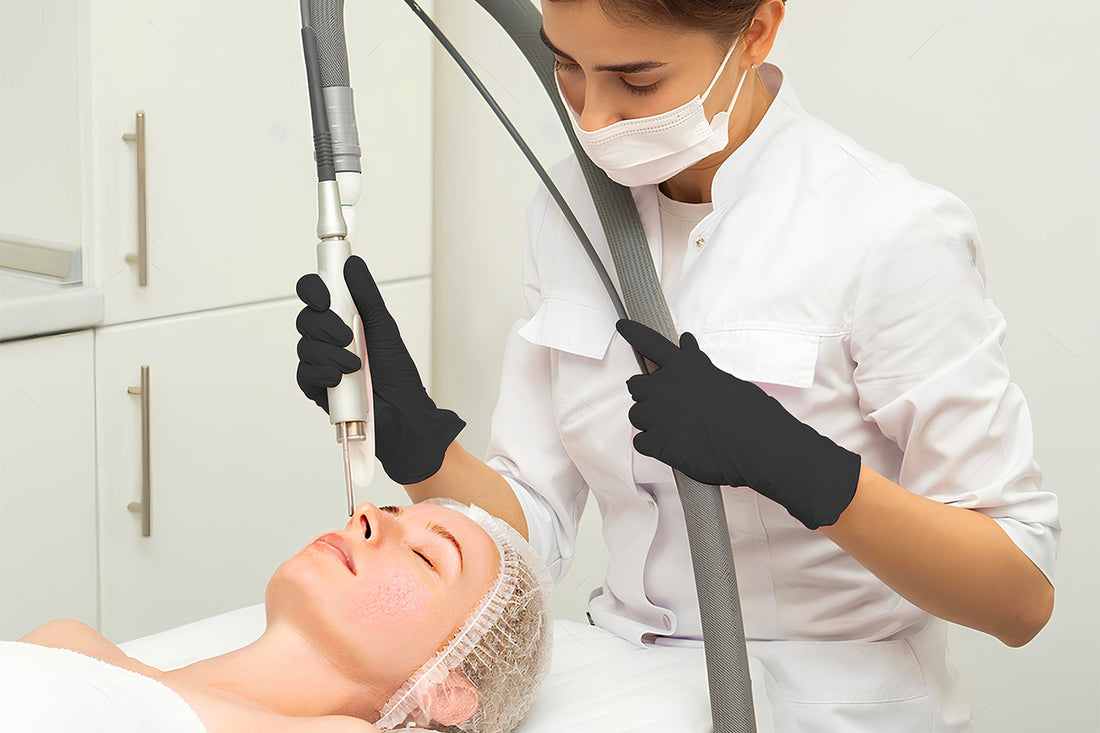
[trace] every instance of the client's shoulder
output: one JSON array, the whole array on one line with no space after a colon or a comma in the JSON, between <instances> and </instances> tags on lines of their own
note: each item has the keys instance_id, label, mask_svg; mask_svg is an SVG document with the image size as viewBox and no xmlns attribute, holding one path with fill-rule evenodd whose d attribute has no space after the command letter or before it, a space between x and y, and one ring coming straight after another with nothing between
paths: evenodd
<instances>
[{"instance_id":1,"label":"client's shoulder","mask_svg":"<svg viewBox=\"0 0 1100 733\"><path fill-rule=\"evenodd\" d=\"M89 650L103 651L118 648L92 627L82 622L72 619L58 619L46 623L34 629L18 641L37 644L44 646L66 648L93 656L98 656L98 654L89 654Z\"/></svg>"},{"instance_id":2,"label":"client's shoulder","mask_svg":"<svg viewBox=\"0 0 1100 733\"><path fill-rule=\"evenodd\" d=\"M280 716L281 721L287 727L267 728L268 733L271 733L276 730L280 733L380 733L379 729L373 725L361 719L350 716L338 715L304 718L291 718Z\"/></svg>"},{"instance_id":3,"label":"client's shoulder","mask_svg":"<svg viewBox=\"0 0 1100 733\"><path fill-rule=\"evenodd\" d=\"M18 641L49 647L67 649L95 658L113 665L149 676L158 676L160 671L135 660L124 653L120 648L89 625L73 619L61 619L48 622L34 629Z\"/></svg>"}]
</instances>

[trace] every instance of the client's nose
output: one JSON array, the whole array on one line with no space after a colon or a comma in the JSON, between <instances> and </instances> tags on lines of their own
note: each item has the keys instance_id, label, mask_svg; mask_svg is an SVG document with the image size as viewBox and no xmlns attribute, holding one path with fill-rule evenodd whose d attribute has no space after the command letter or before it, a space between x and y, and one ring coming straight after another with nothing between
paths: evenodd
<instances>
[{"instance_id":1,"label":"client's nose","mask_svg":"<svg viewBox=\"0 0 1100 733\"><path fill-rule=\"evenodd\" d=\"M365 539L370 539L373 533L377 533L379 522L378 518L381 513L376 506L368 502L361 502L356 508L355 514L348 520L348 530L357 529Z\"/></svg>"},{"instance_id":2,"label":"client's nose","mask_svg":"<svg viewBox=\"0 0 1100 733\"><path fill-rule=\"evenodd\" d=\"M349 522L349 526L357 525L359 531L366 540L372 540L381 541L382 537L392 534L393 526L397 521L396 517L401 511L399 507L393 506L378 507L368 502L362 502L357 508L356 513Z\"/></svg>"}]
</instances>

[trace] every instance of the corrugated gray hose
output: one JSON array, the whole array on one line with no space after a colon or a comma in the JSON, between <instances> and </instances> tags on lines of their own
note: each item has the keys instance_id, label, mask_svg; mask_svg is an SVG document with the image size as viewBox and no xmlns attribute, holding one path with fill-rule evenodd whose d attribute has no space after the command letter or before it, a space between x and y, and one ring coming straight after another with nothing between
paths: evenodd
<instances>
[{"instance_id":1,"label":"corrugated gray hose","mask_svg":"<svg viewBox=\"0 0 1100 733\"><path fill-rule=\"evenodd\" d=\"M332 141L335 172L361 173L359 140L354 110L353 91L350 85L344 25L344 0L300 0L303 24L312 28L316 37L322 87Z\"/></svg>"},{"instance_id":2,"label":"corrugated gray hose","mask_svg":"<svg viewBox=\"0 0 1100 733\"><path fill-rule=\"evenodd\" d=\"M603 171L594 165L579 145L555 87L553 56L540 39L541 15L530 0L476 0L511 37L535 71L554 104L585 175L608 242L626 304L626 311L587 235L545 169L472 69L426 13L412 0L405 0L464 71L507 129L550 192L589 255L621 318L628 316L660 332L675 344L679 338L656 275L642 225L630 190L610 180ZM756 729L740 602L729 535L720 488L699 483L675 470L675 478L684 512L701 617L714 729L715 733L755 733ZM648 371L644 359L636 353L642 372Z\"/></svg>"}]
</instances>

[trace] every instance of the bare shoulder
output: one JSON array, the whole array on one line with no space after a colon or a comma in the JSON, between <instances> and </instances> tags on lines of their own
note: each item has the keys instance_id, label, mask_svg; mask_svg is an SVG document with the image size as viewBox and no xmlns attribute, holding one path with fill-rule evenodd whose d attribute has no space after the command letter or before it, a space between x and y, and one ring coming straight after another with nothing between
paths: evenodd
<instances>
[{"instance_id":1,"label":"bare shoulder","mask_svg":"<svg viewBox=\"0 0 1100 733\"><path fill-rule=\"evenodd\" d=\"M309 718L282 718L287 727L278 729L286 733L381 733L377 727L363 720L350 716L333 715Z\"/></svg>"},{"instance_id":2,"label":"bare shoulder","mask_svg":"<svg viewBox=\"0 0 1100 733\"><path fill-rule=\"evenodd\" d=\"M95 648L100 650L118 647L113 644L92 627L82 622L72 619L58 619L46 623L34 629L18 641L37 644L44 646L66 648L84 652L84 649Z\"/></svg>"},{"instance_id":3,"label":"bare shoulder","mask_svg":"<svg viewBox=\"0 0 1100 733\"><path fill-rule=\"evenodd\" d=\"M120 648L89 625L73 619L61 619L48 622L36 628L24 636L18 641L50 647L68 649L95 658L113 665L154 677L159 676L160 670L148 666L126 655Z\"/></svg>"},{"instance_id":4,"label":"bare shoulder","mask_svg":"<svg viewBox=\"0 0 1100 733\"><path fill-rule=\"evenodd\" d=\"M338 715L318 718L320 724L314 729L309 729L318 733L380 733L379 729L372 724L355 717Z\"/></svg>"}]
</instances>

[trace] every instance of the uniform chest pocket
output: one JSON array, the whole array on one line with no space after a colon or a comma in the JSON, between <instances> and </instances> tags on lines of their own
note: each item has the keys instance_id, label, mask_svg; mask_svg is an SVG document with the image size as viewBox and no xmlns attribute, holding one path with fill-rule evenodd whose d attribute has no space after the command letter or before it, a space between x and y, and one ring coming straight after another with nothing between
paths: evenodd
<instances>
[{"instance_id":1,"label":"uniform chest pocket","mask_svg":"<svg viewBox=\"0 0 1100 733\"><path fill-rule=\"evenodd\" d=\"M754 328L733 328L706 331L696 334L700 347L717 367L745 381L781 385L805 389L813 385L820 338L817 334L795 331Z\"/></svg>"},{"instance_id":2,"label":"uniform chest pocket","mask_svg":"<svg viewBox=\"0 0 1100 733\"><path fill-rule=\"evenodd\" d=\"M562 297L547 296L531 319L519 331L519 335L531 343L575 355L597 360L603 359L616 332L615 325L617 318L614 312Z\"/></svg>"},{"instance_id":3,"label":"uniform chest pocket","mask_svg":"<svg viewBox=\"0 0 1100 733\"><path fill-rule=\"evenodd\" d=\"M903 639L883 642L812 642L790 641L758 642L751 647L766 669L764 680L776 731L797 731L801 733L880 733L920 733L969 731L969 726L949 727L944 725L930 696L921 665L907 641Z\"/></svg>"}]
</instances>

